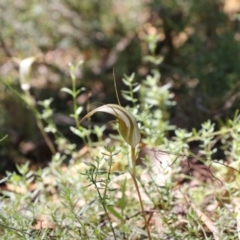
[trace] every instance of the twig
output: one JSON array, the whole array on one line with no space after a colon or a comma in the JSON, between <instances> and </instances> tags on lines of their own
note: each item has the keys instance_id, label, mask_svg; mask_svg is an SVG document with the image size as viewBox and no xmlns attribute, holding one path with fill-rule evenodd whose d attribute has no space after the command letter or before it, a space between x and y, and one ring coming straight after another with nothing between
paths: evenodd
<instances>
[{"instance_id":1,"label":"twig","mask_svg":"<svg viewBox=\"0 0 240 240\"><path fill-rule=\"evenodd\" d=\"M216 160L212 160L212 163L209 164L208 168L209 172L213 178L219 181L221 185L224 185L222 181L218 178L215 176L214 175L211 170L211 166L213 162L214 163L219 164L228 168L240 174L240 170L237 170L237 169L233 167L217 161ZM154 153L154 155L156 158L158 160L155 154L157 152L158 152L171 155L176 155L177 157L170 166L172 166L176 161L179 157L191 158L195 158L197 157L190 156L188 155L175 153L167 151L160 150L154 151L156 150L152 150ZM191 169L190 162L190 160L187 160L189 168ZM161 163L160 159L159 162Z\"/></svg>"}]
</instances>

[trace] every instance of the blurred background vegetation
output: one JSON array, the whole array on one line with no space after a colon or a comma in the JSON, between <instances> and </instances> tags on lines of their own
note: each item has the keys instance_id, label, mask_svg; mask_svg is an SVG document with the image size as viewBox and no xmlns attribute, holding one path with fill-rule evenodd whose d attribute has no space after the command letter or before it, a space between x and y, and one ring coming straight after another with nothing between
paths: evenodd
<instances>
[{"instance_id":1,"label":"blurred background vegetation","mask_svg":"<svg viewBox=\"0 0 240 240\"><path fill-rule=\"evenodd\" d=\"M38 56L33 69L31 85L31 93L36 102L53 97L54 120L67 137L75 140L68 127L75 123L68 115L71 111L72 101L68 95L58 90L63 87L70 87L71 81L68 69L68 62L76 63L81 60L85 61L83 67L76 73L78 87L86 87L87 91L78 97L78 103L86 106L89 102L116 103L116 99L113 82L113 68L119 89L125 89L122 80L124 74L131 75L134 71L136 80L140 83L145 76L150 73L151 66L143 58L148 54L147 41L153 35L157 35L157 48L153 51L164 58L159 67L162 76L158 84L172 83L172 91L175 95L176 106L170 110L168 115L170 122L178 127L190 129L199 127L202 122L210 119L219 124L233 114L235 110L239 108L240 84L240 2L236 0L170 0L166 1L156 0L144 0L138 1L130 0L57 0L28 1L0 0L0 99L0 138L8 133L8 137L0 146L0 172L14 169L14 162L23 162L28 159L41 164L51 159L51 154L38 129L33 115L25 105L2 81L8 82L16 91L21 91L19 82L18 65L14 58L23 59L30 56ZM104 119L94 119L100 122ZM122 100L124 106L127 101Z\"/></svg>"}]
</instances>

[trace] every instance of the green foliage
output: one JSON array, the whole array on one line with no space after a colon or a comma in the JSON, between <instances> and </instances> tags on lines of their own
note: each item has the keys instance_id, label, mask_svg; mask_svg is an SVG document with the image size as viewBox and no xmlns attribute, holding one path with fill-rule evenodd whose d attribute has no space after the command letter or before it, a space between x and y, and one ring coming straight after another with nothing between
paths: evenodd
<instances>
[{"instance_id":1,"label":"green foliage","mask_svg":"<svg viewBox=\"0 0 240 240\"><path fill-rule=\"evenodd\" d=\"M0 4L1 15L0 20L1 27L0 42L1 51L0 60L0 82L5 81L15 89L20 87L17 70L19 59L28 59L28 63L32 64L32 79L30 89L33 101L42 101L53 97L54 118L58 116L58 123L64 131L68 131L71 120L67 121L60 114L69 114L72 107L77 108L75 114L85 110L82 106L76 107L76 102L72 101L66 91L70 89L73 80L66 67L69 62L85 62L81 68L70 66L70 71L75 71L75 85L82 93L84 88L89 90L83 96L78 98L77 105L87 104L90 97L92 102L110 103L115 101L115 93L112 87L112 70L114 69L119 88L125 91L130 91L121 79L124 73L129 76L135 71L134 82L134 100L127 92L123 93L124 105L132 99L135 103L140 95L148 104L154 104L160 101L174 100L169 96L162 97L158 92L163 85L167 88L171 86L175 96L174 101L178 103L170 112L163 109L155 114L156 122L161 122L159 134L166 128L165 121L158 121L158 119L168 120L175 125L189 130L193 127L199 128L201 123L210 119L215 123L219 117L226 119L233 115L238 106L239 88L238 80L240 75L238 64L239 40L239 18L236 5L231 12L227 10L222 0L212 2L191 0L186 2L182 0L156 1L120 1L91 1L85 0L80 3L74 0L46 1L27 3L23 1L16 3L12 0L3 0ZM13 98L4 85L0 84L1 101L0 105L1 117L0 126L3 135L8 134L9 140L18 150L20 157L22 153L20 145L24 142L38 142L42 140L37 126L33 115L29 113L27 109L23 107L21 102ZM21 117L12 118L13 113L23 113ZM146 89L142 86L140 94L135 94L141 84L145 85ZM148 88L154 88L155 92L148 93ZM23 132L22 125L30 126ZM163 140L159 139L151 140L159 143ZM63 92L59 93L59 88L64 88ZM9 9L9 5L15 6ZM145 110L149 109L146 104ZM149 71L154 68L154 72ZM84 77L84 81L79 80Z\"/></svg>"},{"instance_id":2,"label":"green foliage","mask_svg":"<svg viewBox=\"0 0 240 240\"><path fill-rule=\"evenodd\" d=\"M240 145L239 141L240 117L239 111L227 119L223 118L215 121L223 113L216 110L217 105L222 105L226 99L233 97L238 88L237 81L239 74L233 53L237 52L239 46L233 38L231 30L235 30L230 21L237 23L221 11L220 1L209 2L203 1L168 1L159 5L158 1L149 2L157 15L149 19L148 28L136 29L139 24L132 20L143 7L141 3L130 3L125 0L122 8L123 14L112 13L112 9L119 11L114 1L81 1L63 0L58 2L48 1L26 3L22 0L14 4L15 8L7 8L0 17L2 21L8 19L11 13L19 17L4 22L5 26L0 36L2 46L6 54L9 44L14 50L14 56L31 55L38 50L33 42L38 42L38 48L47 56L56 46L64 50L73 48L71 59L76 59L77 65L69 64L69 81L64 70L64 59L57 67L45 60L37 60L33 63L34 58L20 60L21 83L13 83L18 77L0 77L5 85L1 86L1 91L8 89L4 96L2 105L11 100L1 111L1 126L11 126L12 121L17 123L22 132L31 130L34 137L38 128L50 151L50 160L44 167L31 163L25 159L17 164L15 172L7 172L0 182L0 234L3 239L141 239L149 238L156 239L237 239L239 230L239 173ZM88 89L94 86L89 80L113 66L113 62L121 65L116 70L116 79L126 73L117 90L128 103L125 107L114 104L105 104L93 110L88 103ZM47 73L46 68L60 75L55 78L56 88L68 103L69 113L69 129L79 140L74 141L64 133L56 123L55 96L39 97L40 90L33 86L37 72ZM172 111L186 118L186 107L189 117L197 120L199 127L193 128L181 128L173 122L170 115ZM97 125L93 120L93 112L102 111L113 114L118 120L118 124ZM1 142L0 156L11 150L11 156L18 156L7 144L14 134ZM214 120L203 117L203 122L196 118L203 113L198 111L198 108L217 113ZM181 45L174 44L174 37L179 37L182 32L189 33L186 42ZM104 55L108 50L113 60L109 65L100 61L99 52ZM189 100L178 101L180 95L187 92L193 97ZM14 119L5 123L8 107ZM84 64L77 57L81 48L81 54L87 56ZM79 123L87 108L89 120ZM1 9L11 3L3 0L0 4ZM42 25L42 19L50 16L49 21ZM24 42L16 40L16 36L29 40ZM21 28L19 21L26 21L25 28ZM16 99L16 105L11 106L13 94ZM113 130L118 128L122 136L116 135ZM138 37L147 41L138 45ZM26 116L30 119L22 121L19 116ZM35 66L39 70L30 75ZM110 75L106 72L106 86ZM165 40L161 40L160 33L164 34ZM182 71L178 71L171 66L177 66ZM142 53L137 53L141 44ZM215 9L215 14L207 14ZM84 81L79 80L84 74ZM128 55L123 54L127 48ZM140 54L144 55L142 63ZM189 101L191 105L183 106ZM20 88L24 83L28 86ZM134 63L128 68L129 62ZM171 73L165 70L170 68Z\"/></svg>"},{"instance_id":3,"label":"green foliage","mask_svg":"<svg viewBox=\"0 0 240 240\"><path fill-rule=\"evenodd\" d=\"M237 112L232 120L222 123L222 128L216 132L215 125L210 120L202 124L201 129L189 131L169 125L166 119L167 112L174 104L170 90L170 85L158 85L156 80L160 78L160 73L155 69L140 85L134 81L134 73L130 77L125 76L123 81L130 90L124 90L123 96L127 98L132 105L123 110L118 105L114 105L107 110L126 120L124 114L130 111L137 119L142 135L142 142L149 147L155 147L154 155L142 158L145 166L127 167L134 180L135 187L137 178L140 185L142 200L135 196L133 183L129 180L128 175L117 166L125 163L123 159L128 159L130 154L125 145L122 138L102 139L105 127L95 127L91 129L86 129L80 125L77 116L83 110L76 100L77 96L83 94L83 90L78 90L74 85L75 71L72 71L72 89L62 90L69 94L75 102L71 116L76 124L71 130L89 144L90 150L88 154L80 157L75 144L70 142L60 133L52 120L53 115L52 98L37 102L43 108L41 112L34 110L38 120L44 121L43 132L54 134L55 139L56 153L52 155L52 160L46 168L35 170L31 169L29 163L17 166L18 173L9 173L1 182L6 184L7 188L1 191L1 201L0 228L1 236L7 239L15 238L24 239L49 239L53 238L62 239L103 239L112 238L116 239L135 238L140 239L148 235L143 227L138 205L142 203L147 211L146 218L150 218L151 212L147 209L153 209L154 213L153 222L149 222L152 239L213 239L217 236L221 239L234 239L228 236L237 236L234 226L235 219L233 210L239 195L238 186L239 172L234 170L239 161L238 141L239 123L239 113ZM186 156L201 160L203 166L214 165L206 171L213 171L210 176L211 184L207 184L190 175L183 175L182 163L190 161ZM214 159L214 155L219 149L215 145L221 142L228 159ZM98 135L99 142L94 144L90 140L89 136L92 131ZM197 153L193 151L190 145L198 140ZM162 159L162 151L171 152L166 159ZM180 192L176 187L179 182L179 178L183 178L185 182L180 185ZM174 137L168 137L169 131L174 130ZM31 105L31 101L22 100L36 109L36 105ZM199 180L197 188L190 185ZM179 228L175 226L176 221L180 221ZM135 162L135 150L131 156ZM189 163L190 168L195 163ZM233 171L230 177L228 171ZM106 148L101 147L107 143ZM63 164L67 161L68 165Z\"/></svg>"}]
</instances>

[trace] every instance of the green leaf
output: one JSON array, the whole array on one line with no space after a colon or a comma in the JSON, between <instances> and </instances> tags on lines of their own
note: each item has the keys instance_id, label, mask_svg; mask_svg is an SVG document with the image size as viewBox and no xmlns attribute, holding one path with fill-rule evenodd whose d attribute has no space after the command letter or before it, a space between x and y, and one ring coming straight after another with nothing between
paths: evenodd
<instances>
[{"instance_id":1,"label":"green leaf","mask_svg":"<svg viewBox=\"0 0 240 240\"><path fill-rule=\"evenodd\" d=\"M129 96L126 94L122 93L122 95L124 98L125 99L129 101L133 101L133 98Z\"/></svg>"},{"instance_id":2,"label":"green leaf","mask_svg":"<svg viewBox=\"0 0 240 240\"><path fill-rule=\"evenodd\" d=\"M9 136L7 135L6 135L0 139L0 142L4 140Z\"/></svg>"},{"instance_id":3,"label":"green leaf","mask_svg":"<svg viewBox=\"0 0 240 240\"><path fill-rule=\"evenodd\" d=\"M90 167L92 167L96 168L96 166L90 162L84 161L83 162L84 164Z\"/></svg>"},{"instance_id":4,"label":"green leaf","mask_svg":"<svg viewBox=\"0 0 240 240\"><path fill-rule=\"evenodd\" d=\"M7 181L12 175L8 175L8 176L0 180L0 184L1 184Z\"/></svg>"},{"instance_id":5,"label":"green leaf","mask_svg":"<svg viewBox=\"0 0 240 240\"><path fill-rule=\"evenodd\" d=\"M119 205L121 209L122 213L123 212L125 208L127 203L126 196L126 186L127 180L126 177L121 186L121 190L122 196L119 200Z\"/></svg>"},{"instance_id":6,"label":"green leaf","mask_svg":"<svg viewBox=\"0 0 240 240\"><path fill-rule=\"evenodd\" d=\"M82 112L83 108L81 105L80 107L78 107L75 113L77 115L78 115Z\"/></svg>"},{"instance_id":7,"label":"green leaf","mask_svg":"<svg viewBox=\"0 0 240 240\"><path fill-rule=\"evenodd\" d=\"M141 86L142 85L138 85L132 90L134 92L138 92Z\"/></svg>"},{"instance_id":8,"label":"green leaf","mask_svg":"<svg viewBox=\"0 0 240 240\"><path fill-rule=\"evenodd\" d=\"M73 133L82 138L83 138L90 134L89 130L82 128L82 131L81 131L78 129L72 126L71 125L70 129Z\"/></svg>"},{"instance_id":9,"label":"green leaf","mask_svg":"<svg viewBox=\"0 0 240 240\"><path fill-rule=\"evenodd\" d=\"M96 199L93 200L88 204L82 207L83 208L79 211L78 215L82 215L84 213L89 210L90 206L91 207L94 203L95 205Z\"/></svg>"},{"instance_id":10,"label":"green leaf","mask_svg":"<svg viewBox=\"0 0 240 240\"><path fill-rule=\"evenodd\" d=\"M118 176L122 175L124 173L122 172L112 172L113 175Z\"/></svg>"},{"instance_id":11,"label":"green leaf","mask_svg":"<svg viewBox=\"0 0 240 240\"><path fill-rule=\"evenodd\" d=\"M116 211L113 207L109 205L110 206L107 206L108 211L111 213L117 218L121 220L124 220L121 215L121 214Z\"/></svg>"},{"instance_id":12,"label":"green leaf","mask_svg":"<svg viewBox=\"0 0 240 240\"><path fill-rule=\"evenodd\" d=\"M61 88L61 90L59 91L65 92L73 96L73 93L71 89L67 88Z\"/></svg>"},{"instance_id":13,"label":"green leaf","mask_svg":"<svg viewBox=\"0 0 240 240\"><path fill-rule=\"evenodd\" d=\"M127 80L123 78L122 80L123 82L126 86L130 86L130 82Z\"/></svg>"},{"instance_id":14,"label":"green leaf","mask_svg":"<svg viewBox=\"0 0 240 240\"><path fill-rule=\"evenodd\" d=\"M117 191L119 189L117 188L108 188L108 191Z\"/></svg>"}]
</instances>

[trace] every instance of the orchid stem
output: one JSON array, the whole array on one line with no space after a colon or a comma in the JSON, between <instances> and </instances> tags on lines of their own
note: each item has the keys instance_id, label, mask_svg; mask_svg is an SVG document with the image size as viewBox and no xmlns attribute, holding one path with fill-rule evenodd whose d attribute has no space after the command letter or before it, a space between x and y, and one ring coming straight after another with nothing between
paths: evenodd
<instances>
[{"instance_id":1,"label":"orchid stem","mask_svg":"<svg viewBox=\"0 0 240 240\"><path fill-rule=\"evenodd\" d=\"M136 156L135 147L131 147L131 153L132 167L132 171L130 171L130 174L133 180L135 187L137 191L138 196L141 208L143 217L144 219L147 232L147 233L149 240L152 240L149 228L149 226L143 204L140 192L137 181L136 176Z\"/></svg>"}]
</instances>

